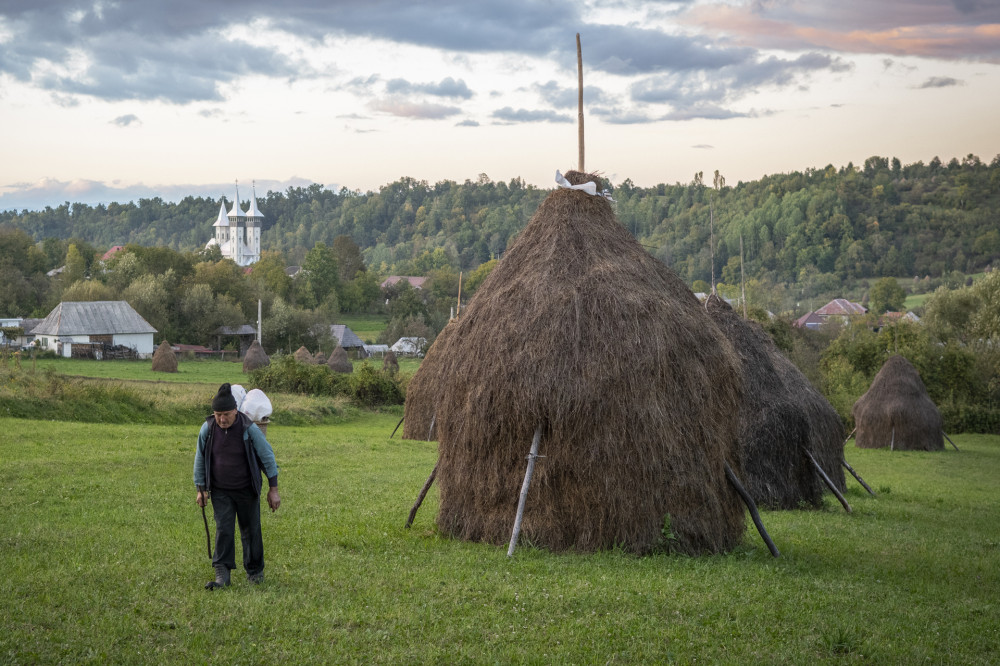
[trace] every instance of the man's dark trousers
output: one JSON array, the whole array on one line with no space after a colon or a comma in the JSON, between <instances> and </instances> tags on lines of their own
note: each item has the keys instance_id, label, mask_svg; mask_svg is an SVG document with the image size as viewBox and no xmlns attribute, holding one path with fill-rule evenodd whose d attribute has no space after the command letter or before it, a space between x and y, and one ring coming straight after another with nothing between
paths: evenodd
<instances>
[{"instance_id":1,"label":"man's dark trousers","mask_svg":"<svg viewBox=\"0 0 1000 666\"><path fill-rule=\"evenodd\" d=\"M264 568L264 561L260 514L260 497L250 488L238 490L226 490L213 488L211 495L216 526L216 536L213 566L223 565L231 570L235 568L235 525L238 521L242 545L243 562L247 575L252 576L262 572Z\"/></svg>"}]
</instances>

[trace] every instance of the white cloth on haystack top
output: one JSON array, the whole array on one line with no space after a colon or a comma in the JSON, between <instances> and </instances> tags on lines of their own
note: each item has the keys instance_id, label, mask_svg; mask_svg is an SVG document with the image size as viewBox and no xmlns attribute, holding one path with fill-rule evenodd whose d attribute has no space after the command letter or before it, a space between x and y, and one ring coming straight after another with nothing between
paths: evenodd
<instances>
[{"instance_id":1,"label":"white cloth on haystack top","mask_svg":"<svg viewBox=\"0 0 1000 666\"><path fill-rule=\"evenodd\" d=\"M238 411L239 410L247 394L246 389L240 385L236 384L231 385L231 393L236 401Z\"/></svg>"},{"instance_id":2,"label":"white cloth on haystack top","mask_svg":"<svg viewBox=\"0 0 1000 666\"><path fill-rule=\"evenodd\" d=\"M259 389L253 389L247 393L240 410L255 422L260 422L269 417L272 413L272 404L266 395Z\"/></svg>"}]
</instances>

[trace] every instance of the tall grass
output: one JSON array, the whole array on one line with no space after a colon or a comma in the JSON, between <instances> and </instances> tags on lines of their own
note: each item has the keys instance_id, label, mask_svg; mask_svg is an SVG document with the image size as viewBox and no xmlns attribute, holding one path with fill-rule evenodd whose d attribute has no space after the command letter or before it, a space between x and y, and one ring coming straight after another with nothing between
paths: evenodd
<instances>
[{"instance_id":1,"label":"tall grass","mask_svg":"<svg viewBox=\"0 0 1000 666\"><path fill-rule=\"evenodd\" d=\"M194 502L191 470L197 423L172 425L88 424L0 419L0 599L0 661L7 663L720 663L996 663L1000 658L997 616L1000 584L1000 517L994 509L1000 488L1000 437L956 436L961 452L918 453L846 448L848 460L880 494L874 499L849 482L850 515L829 499L821 511L763 512L764 521L783 554L774 560L752 530L738 549L728 555L697 558L669 555L638 558L614 551L591 554L553 554L522 543L511 560L500 547L442 539L434 527L436 491L430 492L411 530L402 528L407 512L436 460L435 444L388 438L398 415L357 412L335 426L269 428L279 462L282 508L263 517L267 567L264 586L252 587L238 574L227 590L208 592L202 586L211 576L200 512Z\"/></svg>"}]
</instances>

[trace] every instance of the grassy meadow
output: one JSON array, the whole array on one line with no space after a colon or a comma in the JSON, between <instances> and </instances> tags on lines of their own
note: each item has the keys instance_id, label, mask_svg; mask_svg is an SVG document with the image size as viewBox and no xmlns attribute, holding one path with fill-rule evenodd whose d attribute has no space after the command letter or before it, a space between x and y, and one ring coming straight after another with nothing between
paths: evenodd
<instances>
[{"instance_id":1,"label":"grassy meadow","mask_svg":"<svg viewBox=\"0 0 1000 666\"><path fill-rule=\"evenodd\" d=\"M847 498L855 510L849 515L829 496L822 510L762 512L763 521L783 555L773 559L749 522L743 545L727 555L694 558L664 554L639 558L616 551L588 554L547 552L522 542L512 559L505 548L446 539L435 530L436 486L428 495L412 529L403 529L408 511L436 461L436 444L388 438L402 413L398 408L379 413L338 406L335 419L307 426L277 419L267 431L280 463L281 510L263 515L267 580L258 588L249 585L238 567L231 588L210 593L202 587L212 576L204 529L191 478L197 420L169 423L89 423L0 417L0 595L1 663L676 663L998 663L1000 657L1000 517L995 508L1000 492L1000 436L952 436L961 451L925 453L845 448L847 460L879 494L873 498L849 477ZM271 401L292 413L316 408L300 396L276 395ZM211 369L199 385L210 393L223 378ZM180 383L150 408L163 409L173 391L189 391ZM139 375L124 385L148 382Z\"/></svg>"}]
</instances>

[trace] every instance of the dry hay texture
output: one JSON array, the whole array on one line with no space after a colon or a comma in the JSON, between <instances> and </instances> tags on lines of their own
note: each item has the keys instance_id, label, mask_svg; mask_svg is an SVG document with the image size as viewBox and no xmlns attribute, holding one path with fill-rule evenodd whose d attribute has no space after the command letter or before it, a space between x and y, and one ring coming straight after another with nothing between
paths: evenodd
<instances>
[{"instance_id":1,"label":"dry hay texture","mask_svg":"<svg viewBox=\"0 0 1000 666\"><path fill-rule=\"evenodd\" d=\"M305 346L302 346L293 353L294 359L300 363L307 364L315 364L315 359Z\"/></svg>"},{"instance_id":2,"label":"dry hay texture","mask_svg":"<svg viewBox=\"0 0 1000 666\"><path fill-rule=\"evenodd\" d=\"M618 222L607 199L566 188L551 193L455 322L452 334L438 341L443 381L436 421L439 439L439 529L458 538L504 545L510 537L535 426L542 424L541 444L522 524L522 540L548 549L589 551L617 547L641 554L666 546L687 553L724 552L739 544L745 529L744 507L724 476L727 459L738 475L742 469L734 415L740 402L741 382L737 357L688 287L667 267L649 255ZM594 177L572 172L566 177L577 184ZM675 539L663 543L666 520Z\"/></svg>"},{"instance_id":3,"label":"dry hay texture","mask_svg":"<svg viewBox=\"0 0 1000 666\"><path fill-rule=\"evenodd\" d=\"M876 375L869 390L854 404L852 411L857 428L855 438L857 448L890 448L904 450L922 450L931 451L944 449L942 419L939 410L930 398L918 372L914 366L902 356L894 355L888 359Z\"/></svg>"},{"instance_id":4,"label":"dry hay texture","mask_svg":"<svg viewBox=\"0 0 1000 666\"><path fill-rule=\"evenodd\" d=\"M326 363L327 359L325 355L322 351L318 351L314 357L314 363L318 365L322 365Z\"/></svg>"},{"instance_id":5,"label":"dry hay texture","mask_svg":"<svg viewBox=\"0 0 1000 666\"><path fill-rule=\"evenodd\" d=\"M258 340L254 340L248 349L243 361L243 372L248 373L254 370L268 366L270 362L269 358Z\"/></svg>"},{"instance_id":6,"label":"dry hay texture","mask_svg":"<svg viewBox=\"0 0 1000 666\"><path fill-rule=\"evenodd\" d=\"M383 370L391 374L395 374L399 372L399 365L398 360L394 352L390 350L385 355L383 359L383 364L382 366Z\"/></svg>"},{"instance_id":7,"label":"dry hay texture","mask_svg":"<svg viewBox=\"0 0 1000 666\"><path fill-rule=\"evenodd\" d=\"M157 372L169 372L173 373L178 371L178 362L175 354L171 348L168 341L163 340L154 352L152 358L152 371Z\"/></svg>"},{"instance_id":8,"label":"dry hay texture","mask_svg":"<svg viewBox=\"0 0 1000 666\"><path fill-rule=\"evenodd\" d=\"M806 452L810 452L840 491L846 488L841 461L843 457L843 426L835 410L823 396L811 386L805 376L782 354L759 324L742 319L722 298L712 294L706 303L706 310L730 342L740 358L744 379L744 399L739 412L739 440L743 448L744 484L756 503L770 509L795 509L804 504L821 506L824 486Z\"/></svg>"},{"instance_id":9,"label":"dry hay texture","mask_svg":"<svg viewBox=\"0 0 1000 666\"><path fill-rule=\"evenodd\" d=\"M458 323L453 320L439 333L433 344L429 347L423 360L407 386L404 412L403 437L408 439L436 441L438 432L435 417L446 381L442 373L446 352L440 352L447 344ZM435 428L430 428L433 420Z\"/></svg>"},{"instance_id":10,"label":"dry hay texture","mask_svg":"<svg viewBox=\"0 0 1000 666\"><path fill-rule=\"evenodd\" d=\"M338 346L333 349L327 362L327 366L331 371L343 374L349 374L353 372L353 366L349 359L346 350L342 347Z\"/></svg>"}]
</instances>

